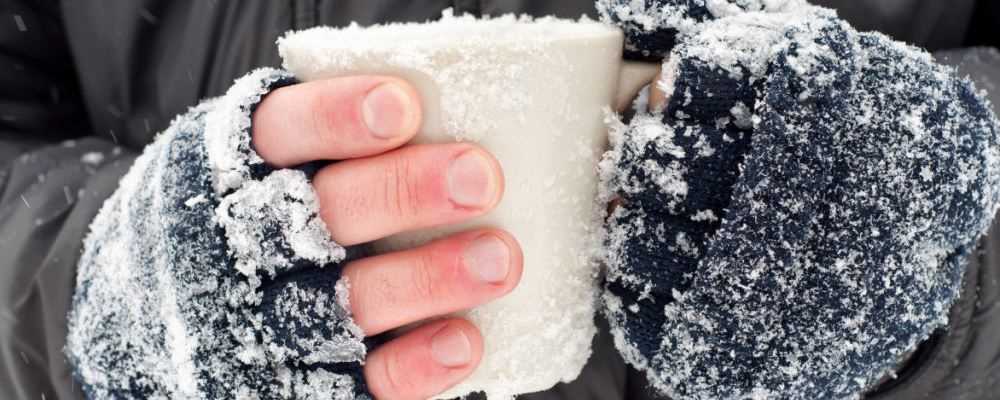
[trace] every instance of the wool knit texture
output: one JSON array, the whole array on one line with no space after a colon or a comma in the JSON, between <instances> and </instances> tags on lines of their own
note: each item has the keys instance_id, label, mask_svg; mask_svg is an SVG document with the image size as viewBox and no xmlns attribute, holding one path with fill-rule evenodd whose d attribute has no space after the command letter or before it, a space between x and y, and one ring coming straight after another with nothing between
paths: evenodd
<instances>
[{"instance_id":1,"label":"wool knit texture","mask_svg":"<svg viewBox=\"0 0 1000 400\"><path fill-rule=\"evenodd\" d=\"M367 350L360 329L352 322L347 301L346 283L340 279L340 263L363 254L363 249L345 249L332 242L317 215L318 206L306 173L296 170L274 170L263 164L250 145L250 114L268 90L294 83L294 79L284 71L261 69L241 78L223 98L209 100L181 116L145 150L92 224L80 262L66 350L79 383L88 398L244 398L369 399L360 368Z\"/></svg>"},{"instance_id":2,"label":"wool knit texture","mask_svg":"<svg viewBox=\"0 0 1000 400\"><path fill-rule=\"evenodd\" d=\"M669 78L659 84L671 97L665 109L650 113L641 108L629 123L612 126L612 148L601 163L603 198L617 192L625 202L609 216L601 255L607 267L602 303L618 348L628 363L645 372L655 389L677 400L768 398L795 399L854 399L935 329L945 325L948 307L959 294L964 258L986 228L1000 201L1000 125L979 92L925 54L877 34L857 32L830 13L796 0L598 0L603 18L623 26L630 58L665 58ZM269 169L250 146L250 114L267 90L295 82L286 72L262 68L237 81L227 95L204 103L177 118L145 151L93 223L80 264L66 351L88 398L250 398L369 399L360 371L368 348L348 311L347 284L338 274L341 263L364 252L334 244L317 216L318 205L305 171Z\"/></svg>"},{"instance_id":3,"label":"wool knit texture","mask_svg":"<svg viewBox=\"0 0 1000 400\"><path fill-rule=\"evenodd\" d=\"M785 13L750 12L707 21L679 38L665 65L667 76L658 84L671 96L665 110L646 111L644 101L628 125L617 125L612 133L612 149L601 164L604 193L618 193L624 202L610 216L606 229L604 310L611 323L616 345L628 363L645 372L655 389L675 399L854 399L860 395L935 329L946 325L948 308L959 295L965 259L994 216L1000 196L1000 128L983 95L949 69L936 64L927 53L893 41L877 33L858 33L828 10L808 7Z\"/></svg>"},{"instance_id":4,"label":"wool knit texture","mask_svg":"<svg viewBox=\"0 0 1000 400\"><path fill-rule=\"evenodd\" d=\"M602 20L606 22L615 24L622 28L626 36L624 52L626 58L644 60L662 59L669 53L676 43L679 36L688 34L698 29L703 22L732 15L749 12L781 12L797 8L806 4L805 0L596 0L596 7Z\"/></svg>"}]
</instances>

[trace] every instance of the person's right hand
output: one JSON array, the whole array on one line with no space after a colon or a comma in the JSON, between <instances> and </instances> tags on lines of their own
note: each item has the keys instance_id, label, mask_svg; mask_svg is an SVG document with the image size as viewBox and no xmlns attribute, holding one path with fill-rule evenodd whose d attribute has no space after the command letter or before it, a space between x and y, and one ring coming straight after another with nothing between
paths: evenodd
<instances>
[{"instance_id":1,"label":"person's right hand","mask_svg":"<svg viewBox=\"0 0 1000 400\"><path fill-rule=\"evenodd\" d=\"M874 389L884 375L898 373L899 361L947 323L949 310L964 291L962 280L981 235L991 226L1000 196L1000 167L994 154L1000 140L1000 124L970 81L959 77L928 54L876 33L859 32L828 10L788 0L789 11L774 13L739 13L703 21L671 49L656 89L635 103L629 123L613 124L610 150L601 162L603 192L621 196L605 225L603 312L625 363L641 371L658 394L677 399L780 398L784 399L857 398ZM684 5L670 0L652 2L674 10ZM659 33L676 28L663 20ZM645 37L637 35L630 44L640 44Z\"/></svg>"},{"instance_id":2,"label":"person's right hand","mask_svg":"<svg viewBox=\"0 0 1000 400\"><path fill-rule=\"evenodd\" d=\"M318 171L312 182L320 201L321 217L336 243L347 246L373 241L400 232L458 222L487 213L497 205L503 195L504 179L499 162L483 149L468 143L405 145L418 131L422 115L420 99L413 87L401 79L378 76L354 76L298 84L278 89L266 96L253 116L253 145L260 156L273 167L284 168L318 160L340 160ZM356 260L344 265L343 275L350 285L350 305L355 323L369 336L419 321L475 307L506 294L517 285L523 268L520 246L510 234L496 229L480 229L459 233L410 250ZM380 399L423 399L442 392L471 374L481 359L484 339L473 325L460 318L444 318L427 323L385 344L369 354L363 370L370 392Z\"/></svg>"}]
</instances>

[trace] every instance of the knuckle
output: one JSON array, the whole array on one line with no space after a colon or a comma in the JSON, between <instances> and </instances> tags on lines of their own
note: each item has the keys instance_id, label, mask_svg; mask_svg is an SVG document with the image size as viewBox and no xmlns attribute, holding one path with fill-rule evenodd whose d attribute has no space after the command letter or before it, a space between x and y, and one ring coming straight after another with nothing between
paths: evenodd
<instances>
[{"instance_id":1,"label":"knuckle","mask_svg":"<svg viewBox=\"0 0 1000 400\"><path fill-rule=\"evenodd\" d=\"M407 378L405 374L406 369L404 358L399 350L395 349L391 349L385 353L381 359L381 365L377 370L375 379L371 379L370 385L377 391L380 398L398 398L414 391L414 382Z\"/></svg>"},{"instance_id":2,"label":"knuckle","mask_svg":"<svg viewBox=\"0 0 1000 400\"><path fill-rule=\"evenodd\" d=\"M384 310L391 310L400 305L401 302L398 295L401 289L394 283L394 280L386 276L379 276L370 280L365 291L368 305L365 309L370 310L375 313L380 312L384 312Z\"/></svg>"},{"instance_id":3,"label":"knuckle","mask_svg":"<svg viewBox=\"0 0 1000 400\"><path fill-rule=\"evenodd\" d=\"M332 145L335 137L334 132L342 133L341 127L344 123L343 116L341 110L343 106L339 98L327 94L319 93L313 97L309 114L312 120L311 122L312 128L310 133L313 135L316 142L322 145Z\"/></svg>"},{"instance_id":4,"label":"knuckle","mask_svg":"<svg viewBox=\"0 0 1000 400\"><path fill-rule=\"evenodd\" d=\"M335 238L339 237L345 227L341 220L349 220L358 218L364 211L365 202L361 201L358 190L348 190L344 185L351 185L350 181L345 183L341 178L343 174L334 172L333 168L327 167L320 170L313 179L313 184L319 200L319 216L325 223L328 229Z\"/></svg>"},{"instance_id":5,"label":"knuckle","mask_svg":"<svg viewBox=\"0 0 1000 400\"><path fill-rule=\"evenodd\" d=\"M380 333L384 329L385 321L381 318L387 310L392 310L400 303L397 294L399 289L392 279L383 275L368 272L364 266L352 264L345 268L345 277L349 285L349 303L350 311L354 320L364 331L368 335Z\"/></svg>"},{"instance_id":6,"label":"knuckle","mask_svg":"<svg viewBox=\"0 0 1000 400\"><path fill-rule=\"evenodd\" d=\"M319 138L326 136L319 132L324 132L331 128L331 122L328 117L327 110L329 106L330 100L324 96L319 96L313 97L309 111L309 115L311 118L312 127L311 131Z\"/></svg>"},{"instance_id":7,"label":"knuckle","mask_svg":"<svg viewBox=\"0 0 1000 400\"><path fill-rule=\"evenodd\" d=\"M411 280L413 293L417 300L427 301L427 300L444 298L447 293L446 284L439 279L436 273L435 257L428 251L421 251L416 257L417 259L411 271Z\"/></svg>"},{"instance_id":8,"label":"knuckle","mask_svg":"<svg viewBox=\"0 0 1000 400\"><path fill-rule=\"evenodd\" d=\"M389 215L402 219L414 217L421 208L421 200L419 196L419 186L410 161L404 156L391 157L384 174L383 207Z\"/></svg>"},{"instance_id":9,"label":"knuckle","mask_svg":"<svg viewBox=\"0 0 1000 400\"><path fill-rule=\"evenodd\" d=\"M369 217L372 207L372 203L369 199L374 191L370 183L351 178L351 174L357 170L352 169L344 170L331 165L320 170L313 179L313 184L319 199L320 215L328 224L342 218L354 220Z\"/></svg>"}]
</instances>

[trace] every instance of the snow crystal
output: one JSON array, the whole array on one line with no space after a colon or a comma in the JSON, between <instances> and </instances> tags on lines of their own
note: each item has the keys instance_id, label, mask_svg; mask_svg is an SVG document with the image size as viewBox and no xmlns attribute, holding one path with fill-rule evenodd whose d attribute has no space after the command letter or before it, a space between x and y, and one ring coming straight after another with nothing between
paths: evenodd
<instances>
[{"instance_id":1,"label":"snow crystal","mask_svg":"<svg viewBox=\"0 0 1000 400\"><path fill-rule=\"evenodd\" d=\"M93 166L97 166L103 161L105 157L103 153L99 152L88 152L81 156L81 162Z\"/></svg>"},{"instance_id":2,"label":"snow crystal","mask_svg":"<svg viewBox=\"0 0 1000 400\"><path fill-rule=\"evenodd\" d=\"M932 170L929 167L925 166L921 169L920 175L923 180L927 182L929 182L933 180L934 174Z\"/></svg>"},{"instance_id":3,"label":"snow crystal","mask_svg":"<svg viewBox=\"0 0 1000 400\"><path fill-rule=\"evenodd\" d=\"M753 114L749 107L744 102L738 102L732 108L730 112L734 119L734 124L741 129L748 129L753 127L752 118Z\"/></svg>"},{"instance_id":4,"label":"snow crystal","mask_svg":"<svg viewBox=\"0 0 1000 400\"><path fill-rule=\"evenodd\" d=\"M806 4L805 0L716 0L660 2L637 0L597 0L596 6L602 21L618 24L624 28L628 36L633 38L656 32L671 31L681 35L694 35L703 28L703 21L707 19L720 18L733 15L742 15L760 13L785 13L799 10ZM640 43L634 43L630 40L625 44L628 50L648 55L660 49L639 48Z\"/></svg>"},{"instance_id":5,"label":"snow crystal","mask_svg":"<svg viewBox=\"0 0 1000 400\"><path fill-rule=\"evenodd\" d=\"M25 32L27 31L27 27L21 15L15 14L14 13L13 17L18 30L21 32Z\"/></svg>"},{"instance_id":6,"label":"snow crystal","mask_svg":"<svg viewBox=\"0 0 1000 400\"><path fill-rule=\"evenodd\" d=\"M712 64L726 70L734 79L741 80L746 70L754 77L761 77L765 75L768 64L776 50L775 46L765 43L776 43L781 39L783 28L791 19L814 18L825 15L833 15L832 10L820 11L808 7L804 8L793 8L783 13L752 13L742 14L737 17L741 20L738 27L730 29L725 25L732 24L731 18L711 21L700 24L699 28L689 40L692 40L691 45L682 47L682 53L675 53L673 57L691 58L702 60L712 60ZM805 65L804 61L799 63Z\"/></svg>"},{"instance_id":7,"label":"snow crystal","mask_svg":"<svg viewBox=\"0 0 1000 400\"><path fill-rule=\"evenodd\" d=\"M716 221L719 219L712 210L708 209L705 210L701 210L695 213L691 218L694 221Z\"/></svg>"},{"instance_id":8,"label":"snow crystal","mask_svg":"<svg viewBox=\"0 0 1000 400\"><path fill-rule=\"evenodd\" d=\"M303 172L292 170L277 170L260 181L250 180L234 192L224 197L216 211L218 224L225 229L230 250L237 259L235 268L245 275L250 276L263 272L273 277L284 269L292 268L294 259L289 259L284 253L284 247L289 248L297 257L322 265L338 261L345 257L345 250L330 239L330 235L317 213L319 207L314 190ZM283 239L280 243L273 240L276 234Z\"/></svg>"},{"instance_id":9,"label":"snow crystal","mask_svg":"<svg viewBox=\"0 0 1000 400\"><path fill-rule=\"evenodd\" d=\"M646 172L647 176L652 177L653 181L660 187L662 192L681 199L688 193L688 185L684 177L685 173L685 169L681 166L681 163L676 161L665 167L651 160L647 160L642 166Z\"/></svg>"},{"instance_id":10,"label":"snow crystal","mask_svg":"<svg viewBox=\"0 0 1000 400\"><path fill-rule=\"evenodd\" d=\"M694 144L693 148L699 151L695 154L699 157L712 157L715 153L715 149L708 140L707 136L703 134L698 134L698 141Z\"/></svg>"},{"instance_id":11,"label":"snow crystal","mask_svg":"<svg viewBox=\"0 0 1000 400\"><path fill-rule=\"evenodd\" d=\"M349 377L320 369L312 373L305 374L301 373L296 373L294 378L294 392L300 394L300 399L305 400L357 400L355 396L355 381Z\"/></svg>"},{"instance_id":12,"label":"snow crystal","mask_svg":"<svg viewBox=\"0 0 1000 400\"><path fill-rule=\"evenodd\" d=\"M361 340L364 336L360 327L350 321L349 315L347 286L342 284L336 287L335 293L330 293L293 282L282 289L270 305L274 320L270 325L280 327L294 336L293 338L284 337L269 330L264 332L264 340L268 345L267 354L271 361L296 360L309 365L313 364L357 362L364 357L366 349ZM342 325L332 333L316 328L326 326L331 321L345 321Z\"/></svg>"},{"instance_id":13,"label":"snow crystal","mask_svg":"<svg viewBox=\"0 0 1000 400\"><path fill-rule=\"evenodd\" d=\"M237 188L244 182L250 179L250 165L263 164L263 159L251 148L249 130L251 123L250 106L259 102L268 85L291 76L285 72L269 68L262 68L252 72L236 81L232 87L227 91L227 95L215 100L218 104L212 105L223 111L210 113L206 116L205 131L213 133L205 137L205 144L211 166L214 168L216 177L215 188L217 193L221 194Z\"/></svg>"},{"instance_id":14,"label":"snow crystal","mask_svg":"<svg viewBox=\"0 0 1000 400\"><path fill-rule=\"evenodd\" d=\"M185 201L185 206L189 208L193 208L201 204L208 203L209 201L207 197L203 194L199 194L199 195L192 197Z\"/></svg>"}]
</instances>

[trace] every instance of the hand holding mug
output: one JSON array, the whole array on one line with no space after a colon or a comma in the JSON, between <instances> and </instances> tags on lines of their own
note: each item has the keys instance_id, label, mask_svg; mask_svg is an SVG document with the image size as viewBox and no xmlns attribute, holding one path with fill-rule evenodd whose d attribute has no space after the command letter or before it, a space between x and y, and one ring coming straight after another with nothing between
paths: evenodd
<instances>
[{"instance_id":1,"label":"hand holding mug","mask_svg":"<svg viewBox=\"0 0 1000 400\"><path fill-rule=\"evenodd\" d=\"M491 211L503 196L504 175L497 161L485 149L470 143L404 145L416 134L421 122L421 102L412 86L401 79L381 76L351 76L287 86L266 96L253 116L253 140L259 155L274 167L288 167L316 160L340 160L320 170L312 181L320 202L320 214L335 242L347 246L371 241L400 232L462 221ZM344 266L343 274L350 283L350 303L354 320L370 336L419 321L471 308L509 293L521 277L522 259L519 243L509 233L498 229L476 229L458 233L416 248L352 261ZM462 318L446 318L428 322L369 353L364 371L369 390L378 398L420 399L435 395L469 375L482 357L483 340L478 329Z\"/></svg>"}]
</instances>

